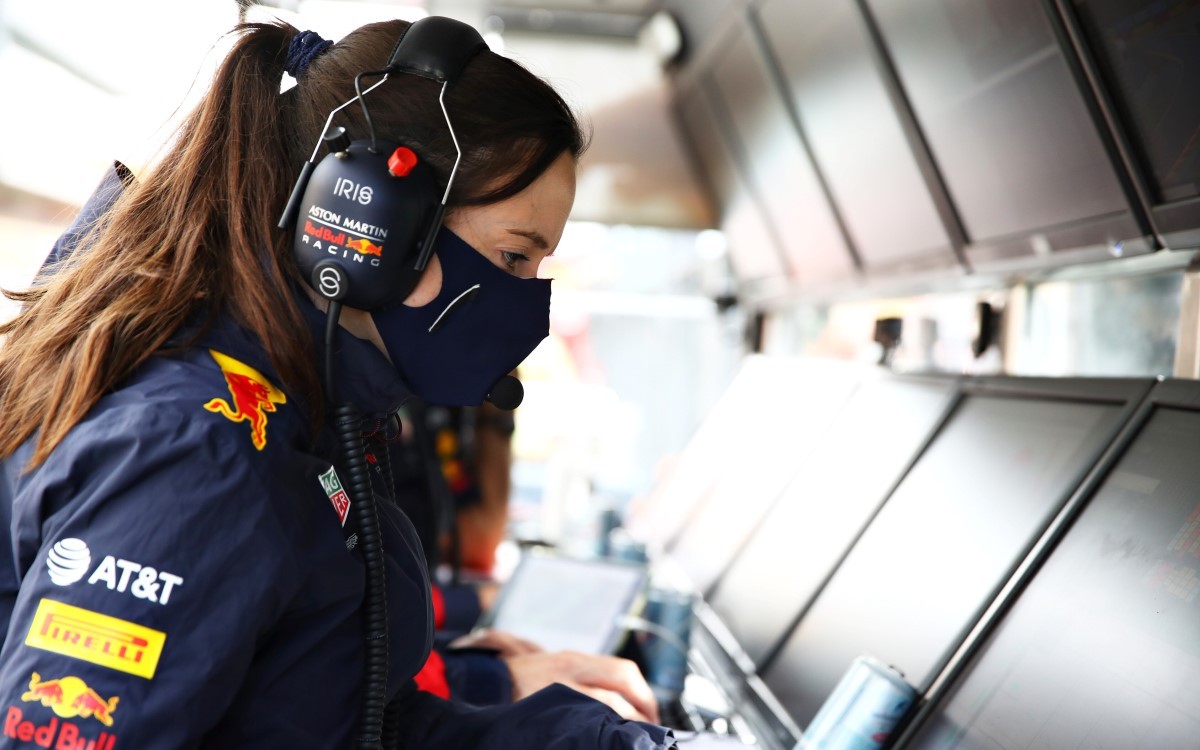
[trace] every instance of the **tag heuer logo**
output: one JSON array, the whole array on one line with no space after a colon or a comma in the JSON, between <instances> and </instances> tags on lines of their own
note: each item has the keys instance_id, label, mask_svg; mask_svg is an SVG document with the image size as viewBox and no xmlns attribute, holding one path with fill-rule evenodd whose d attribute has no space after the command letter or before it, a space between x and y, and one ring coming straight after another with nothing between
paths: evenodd
<instances>
[{"instance_id":1,"label":"tag heuer logo","mask_svg":"<svg viewBox=\"0 0 1200 750\"><path fill-rule=\"evenodd\" d=\"M350 500L337 475L335 470L332 466L328 471L319 475L321 485L332 504L342 526L344 526L350 506Z\"/></svg>"}]
</instances>

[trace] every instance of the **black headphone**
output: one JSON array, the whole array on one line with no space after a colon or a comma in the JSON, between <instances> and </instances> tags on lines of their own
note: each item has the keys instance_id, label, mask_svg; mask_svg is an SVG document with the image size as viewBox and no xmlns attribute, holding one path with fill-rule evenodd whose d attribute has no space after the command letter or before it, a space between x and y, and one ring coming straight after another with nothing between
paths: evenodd
<instances>
[{"instance_id":1,"label":"black headphone","mask_svg":"<svg viewBox=\"0 0 1200 750\"><path fill-rule=\"evenodd\" d=\"M439 202L433 169L421 155L405 145L377 140L364 96L394 73L407 73L429 78L442 84L439 101L454 143L459 146L443 99L448 86L457 80L469 61L487 45L475 28L449 17L429 16L410 24L397 42L383 70L362 72L355 78L356 95L332 111L309 161L305 164L278 225L283 230L296 224L292 247L302 275L321 296L363 310L381 310L400 304L412 291L428 263L458 165L457 159ZM351 142L342 127L329 129L335 113L356 101L361 102L371 138ZM383 76L364 92L359 85L364 76ZM314 162L323 142L330 150L319 163Z\"/></svg>"}]
</instances>

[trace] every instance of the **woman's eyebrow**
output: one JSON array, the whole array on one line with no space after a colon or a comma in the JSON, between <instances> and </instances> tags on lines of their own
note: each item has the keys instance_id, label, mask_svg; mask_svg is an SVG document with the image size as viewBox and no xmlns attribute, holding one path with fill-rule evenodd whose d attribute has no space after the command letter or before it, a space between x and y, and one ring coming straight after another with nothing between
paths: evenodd
<instances>
[{"instance_id":1,"label":"woman's eyebrow","mask_svg":"<svg viewBox=\"0 0 1200 750\"><path fill-rule=\"evenodd\" d=\"M549 244L543 235L535 230L510 229L506 230L512 234L523 237L530 240L539 248L545 250L549 248Z\"/></svg>"}]
</instances>

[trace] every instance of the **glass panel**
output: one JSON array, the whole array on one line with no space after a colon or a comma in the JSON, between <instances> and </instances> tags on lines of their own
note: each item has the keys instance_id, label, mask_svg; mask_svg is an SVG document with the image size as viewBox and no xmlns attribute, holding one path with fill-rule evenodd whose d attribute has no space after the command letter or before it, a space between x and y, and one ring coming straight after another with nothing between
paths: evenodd
<instances>
[{"instance_id":1,"label":"glass panel","mask_svg":"<svg viewBox=\"0 0 1200 750\"><path fill-rule=\"evenodd\" d=\"M1113 170L1037 0L868 0L917 116L973 242L992 239L1128 210Z\"/></svg>"},{"instance_id":2,"label":"glass panel","mask_svg":"<svg viewBox=\"0 0 1200 750\"><path fill-rule=\"evenodd\" d=\"M1137 145L1149 166L1155 190L1164 203L1200 196L1200 102L1195 79L1200 66L1200 3L1179 0L1149 3L1144 0L1075 0L1086 34L1106 74L1111 91L1136 137Z\"/></svg>"},{"instance_id":3,"label":"glass panel","mask_svg":"<svg viewBox=\"0 0 1200 750\"><path fill-rule=\"evenodd\" d=\"M949 240L911 150L881 75L873 60L866 29L853 3L824 0L776 0L764 4L760 12L763 30L789 84L803 130L819 166L828 183L865 267L939 256L946 261L954 261Z\"/></svg>"},{"instance_id":4,"label":"glass panel","mask_svg":"<svg viewBox=\"0 0 1200 750\"><path fill-rule=\"evenodd\" d=\"M786 110L783 97L768 69L762 52L747 26L741 24L733 32L726 48L716 62L713 77L720 100L728 113L732 127L745 153L745 159L767 217L771 221L795 273L802 282L844 276L852 270L853 263L811 162Z\"/></svg>"}]
</instances>

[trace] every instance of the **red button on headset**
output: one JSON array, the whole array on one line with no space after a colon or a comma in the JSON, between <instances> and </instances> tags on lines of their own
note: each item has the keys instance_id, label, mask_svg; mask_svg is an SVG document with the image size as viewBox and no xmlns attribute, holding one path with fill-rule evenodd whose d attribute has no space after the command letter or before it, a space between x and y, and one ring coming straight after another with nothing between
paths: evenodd
<instances>
[{"instance_id":1,"label":"red button on headset","mask_svg":"<svg viewBox=\"0 0 1200 750\"><path fill-rule=\"evenodd\" d=\"M390 173L396 177L406 177L416 165L418 161L417 155L410 149L403 146L398 146L388 159L388 168Z\"/></svg>"}]
</instances>

